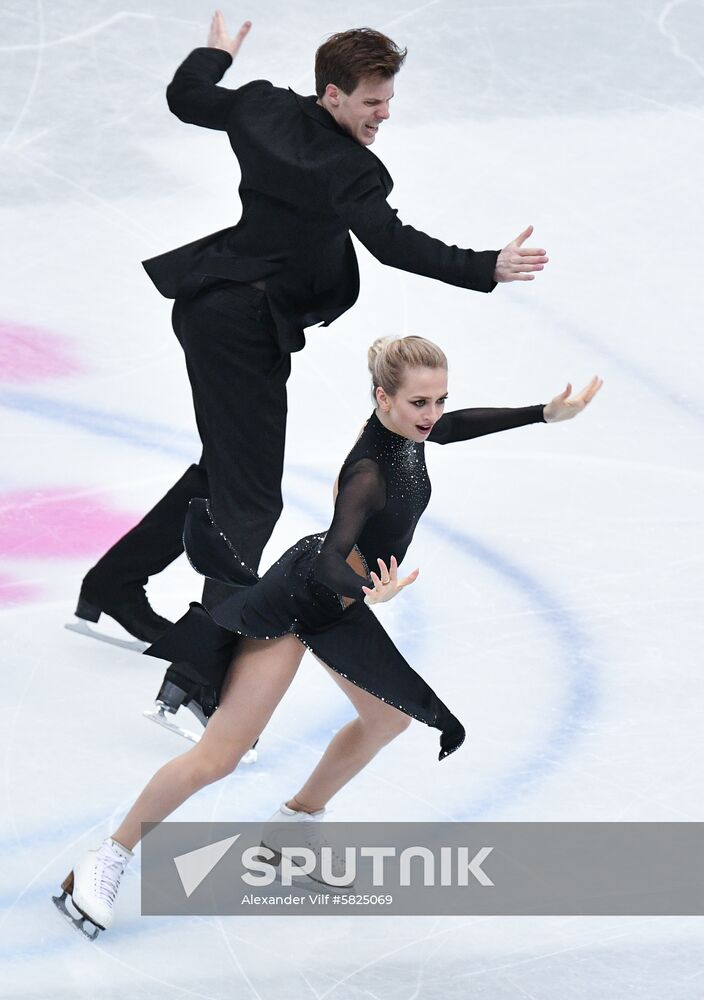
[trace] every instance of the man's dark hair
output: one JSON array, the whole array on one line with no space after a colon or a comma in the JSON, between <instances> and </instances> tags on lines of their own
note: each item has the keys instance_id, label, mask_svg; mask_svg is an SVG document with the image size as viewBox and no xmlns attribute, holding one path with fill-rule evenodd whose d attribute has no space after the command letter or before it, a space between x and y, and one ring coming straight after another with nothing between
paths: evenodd
<instances>
[{"instance_id":1,"label":"man's dark hair","mask_svg":"<svg viewBox=\"0 0 704 1000\"><path fill-rule=\"evenodd\" d=\"M387 36L371 28L363 27L333 34L318 48L315 58L315 80L317 97L322 98L328 83L332 83L348 95L354 91L362 78L373 76L389 79L399 71L406 57L407 49L402 50Z\"/></svg>"}]
</instances>

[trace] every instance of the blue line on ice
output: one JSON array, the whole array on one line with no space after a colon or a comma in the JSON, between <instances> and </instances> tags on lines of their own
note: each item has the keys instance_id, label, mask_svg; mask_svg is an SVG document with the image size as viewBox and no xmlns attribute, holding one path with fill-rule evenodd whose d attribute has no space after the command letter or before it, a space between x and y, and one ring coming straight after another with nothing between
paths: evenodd
<instances>
[{"instance_id":1,"label":"blue line on ice","mask_svg":"<svg viewBox=\"0 0 704 1000\"><path fill-rule=\"evenodd\" d=\"M36 395L32 393L3 389L0 393L0 406L87 431L92 434L122 441L140 448L146 448L190 462L197 461L200 450L196 435L181 432L167 426L138 420L119 414L112 414L102 410Z\"/></svg>"}]
</instances>

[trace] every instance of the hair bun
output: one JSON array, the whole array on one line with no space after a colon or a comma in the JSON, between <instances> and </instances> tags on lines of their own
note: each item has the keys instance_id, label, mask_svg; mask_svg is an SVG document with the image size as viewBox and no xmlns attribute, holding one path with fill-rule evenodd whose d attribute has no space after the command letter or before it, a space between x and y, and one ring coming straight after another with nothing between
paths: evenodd
<instances>
[{"instance_id":1,"label":"hair bun","mask_svg":"<svg viewBox=\"0 0 704 1000\"><path fill-rule=\"evenodd\" d=\"M374 376L376 363L378 358L385 350L387 345L399 339L399 338L391 336L381 336L376 339L368 349L368 367L371 375Z\"/></svg>"},{"instance_id":2,"label":"hair bun","mask_svg":"<svg viewBox=\"0 0 704 1000\"><path fill-rule=\"evenodd\" d=\"M368 349L368 365L372 380L372 398L376 405L376 389L381 386L388 395L394 396L402 384L407 368L427 367L447 369L447 360L443 351L435 344L425 338L415 335L409 335L404 337L390 336L378 337Z\"/></svg>"}]
</instances>

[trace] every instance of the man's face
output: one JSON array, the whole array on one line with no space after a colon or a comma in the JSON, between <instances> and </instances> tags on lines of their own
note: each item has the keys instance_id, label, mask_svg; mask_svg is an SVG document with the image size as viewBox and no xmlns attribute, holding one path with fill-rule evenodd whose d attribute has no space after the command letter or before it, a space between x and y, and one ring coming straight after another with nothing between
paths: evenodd
<instances>
[{"instance_id":1,"label":"man's face","mask_svg":"<svg viewBox=\"0 0 704 1000\"><path fill-rule=\"evenodd\" d=\"M328 84L323 105L330 110L339 125L361 144L367 146L374 142L379 127L390 115L390 102L394 95L394 77L387 79L374 76L362 78L352 94L346 94L334 85Z\"/></svg>"}]
</instances>

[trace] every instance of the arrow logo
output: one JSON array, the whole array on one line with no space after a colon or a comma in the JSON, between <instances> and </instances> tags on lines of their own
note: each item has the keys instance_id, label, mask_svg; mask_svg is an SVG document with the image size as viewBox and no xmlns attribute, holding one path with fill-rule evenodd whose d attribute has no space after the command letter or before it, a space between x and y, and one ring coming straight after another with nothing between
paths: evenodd
<instances>
[{"instance_id":1,"label":"arrow logo","mask_svg":"<svg viewBox=\"0 0 704 1000\"><path fill-rule=\"evenodd\" d=\"M174 858L174 862L187 898L193 893L227 852L240 835L239 834L200 848Z\"/></svg>"}]
</instances>

